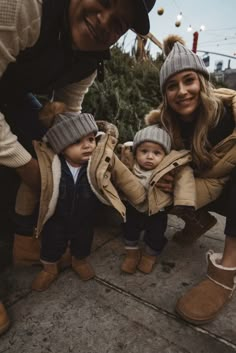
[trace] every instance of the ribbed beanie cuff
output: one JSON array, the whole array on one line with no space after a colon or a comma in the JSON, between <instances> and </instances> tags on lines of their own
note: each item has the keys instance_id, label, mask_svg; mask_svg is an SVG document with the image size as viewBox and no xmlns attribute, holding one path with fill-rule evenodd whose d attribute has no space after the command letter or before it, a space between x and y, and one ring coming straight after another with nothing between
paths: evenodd
<instances>
[{"instance_id":1,"label":"ribbed beanie cuff","mask_svg":"<svg viewBox=\"0 0 236 353\"><path fill-rule=\"evenodd\" d=\"M165 84L170 77L180 72L187 70L192 70L200 73L204 75L209 80L209 73L207 69L203 60L197 55L189 49L180 43L176 42L173 47L173 48L165 60L161 68L160 73L160 85L161 91L163 94Z\"/></svg>"},{"instance_id":2,"label":"ribbed beanie cuff","mask_svg":"<svg viewBox=\"0 0 236 353\"><path fill-rule=\"evenodd\" d=\"M63 114L58 114L55 118L53 126L49 129L45 135L47 141L50 145L55 153L58 154L64 150L68 146L79 141L83 137L88 135L91 133L98 133L98 128L93 116L90 114L84 113L78 114L80 113L74 113L68 112Z\"/></svg>"},{"instance_id":3,"label":"ribbed beanie cuff","mask_svg":"<svg viewBox=\"0 0 236 353\"><path fill-rule=\"evenodd\" d=\"M133 153L135 154L137 148L141 143L148 142L152 142L160 144L164 149L167 154L170 152L171 148L171 140L169 134L164 130L157 125L150 125L150 126L144 128L144 129L140 130L135 134L133 142Z\"/></svg>"}]
</instances>

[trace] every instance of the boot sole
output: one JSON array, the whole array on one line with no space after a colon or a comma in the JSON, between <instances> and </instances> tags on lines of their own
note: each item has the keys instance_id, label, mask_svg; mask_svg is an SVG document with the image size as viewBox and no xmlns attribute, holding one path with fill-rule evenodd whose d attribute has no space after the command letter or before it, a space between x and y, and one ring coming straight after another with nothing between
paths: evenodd
<instances>
[{"instance_id":1,"label":"boot sole","mask_svg":"<svg viewBox=\"0 0 236 353\"><path fill-rule=\"evenodd\" d=\"M5 325L0 328L0 335L5 334L3 333L7 332L10 326L10 321L8 321Z\"/></svg>"},{"instance_id":2,"label":"boot sole","mask_svg":"<svg viewBox=\"0 0 236 353\"><path fill-rule=\"evenodd\" d=\"M121 271L124 273L128 274L132 274L136 273L136 270L138 269L136 269L132 271L127 271L129 270L123 269L121 266Z\"/></svg>"},{"instance_id":3,"label":"boot sole","mask_svg":"<svg viewBox=\"0 0 236 353\"><path fill-rule=\"evenodd\" d=\"M220 310L213 316L209 317L211 318L199 320L190 318L184 314L183 313L183 312L176 307L175 310L179 317L185 321L194 325L202 325L207 324L213 321L223 309L225 305L229 302L231 298L229 298L224 304Z\"/></svg>"}]
</instances>

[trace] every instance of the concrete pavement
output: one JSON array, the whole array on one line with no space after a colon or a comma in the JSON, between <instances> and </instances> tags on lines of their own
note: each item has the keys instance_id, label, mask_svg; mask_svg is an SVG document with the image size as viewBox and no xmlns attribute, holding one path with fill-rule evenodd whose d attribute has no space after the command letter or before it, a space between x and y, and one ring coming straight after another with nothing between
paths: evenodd
<instances>
[{"instance_id":1,"label":"concrete pavement","mask_svg":"<svg viewBox=\"0 0 236 353\"><path fill-rule=\"evenodd\" d=\"M218 224L208 232L190 248L181 248L171 240L173 233L182 226L182 222L174 216L170 216L168 231L169 243L160 258L160 262L156 267L152 274L145 275L138 272L134 275L127 275L120 272L120 267L124 254L120 227L97 227L91 260L96 272L96 278L87 282L82 282L71 269L65 269L50 289L42 293L31 292L31 282L39 268L35 267L27 268L9 268L0 275L1 293L12 321L12 327L5 335L0 338L0 353L68 353L179 353L229 353L236 352L236 295L213 323L199 327L191 325L179 319L174 310L177 298L203 277L206 269L205 254L208 249L213 249L218 252L223 251L223 238L224 218L218 216Z\"/></svg>"}]
</instances>

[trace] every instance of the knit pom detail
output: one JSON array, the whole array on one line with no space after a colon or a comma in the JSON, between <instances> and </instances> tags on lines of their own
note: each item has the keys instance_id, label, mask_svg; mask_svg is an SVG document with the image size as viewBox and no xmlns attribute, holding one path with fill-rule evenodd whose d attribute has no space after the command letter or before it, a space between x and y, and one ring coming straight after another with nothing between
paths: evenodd
<instances>
[{"instance_id":1,"label":"knit pom detail","mask_svg":"<svg viewBox=\"0 0 236 353\"><path fill-rule=\"evenodd\" d=\"M146 125L151 125L160 123L161 111L160 109L154 109L156 110L152 110L147 114L146 114L144 118L145 124Z\"/></svg>"},{"instance_id":2,"label":"knit pom detail","mask_svg":"<svg viewBox=\"0 0 236 353\"><path fill-rule=\"evenodd\" d=\"M46 128L50 128L53 125L56 115L59 114L66 112L66 106L64 103L60 102L47 102L40 111L39 114L39 119Z\"/></svg>"},{"instance_id":3,"label":"knit pom detail","mask_svg":"<svg viewBox=\"0 0 236 353\"><path fill-rule=\"evenodd\" d=\"M185 42L182 37L172 34L174 35L170 35L163 40L163 52L165 57L167 57L173 48L174 44L177 42L178 42L185 46Z\"/></svg>"}]
</instances>

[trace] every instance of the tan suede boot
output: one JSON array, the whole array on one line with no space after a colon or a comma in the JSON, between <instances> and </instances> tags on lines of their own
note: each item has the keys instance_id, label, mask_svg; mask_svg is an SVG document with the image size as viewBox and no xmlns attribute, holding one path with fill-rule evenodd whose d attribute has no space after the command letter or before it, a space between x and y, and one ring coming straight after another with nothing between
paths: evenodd
<instances>
[{"instance_id":1,"label":"tan suede boot","mask_svg":"<svg viewBox=\"0 0 236 353\"><path fill-rule=\"evenodd\" d=\"M148 274L153 271L154 265L156 264L157 260L157 256L150 255L144 252L143 251L141 258L141 259L138 266L138 270L146 274Z\"/></svg>"},{"instance_id":2,"label":"tan suede boot","mask_svg":"<svg viewBox=\"0 0 236 353\"><path fill-rule=\"evenodd\" d=\"M14 265L27 265L40 264L40 241L34 237L32 236L26 236L18 234L14 234L13 253L13 261Z\"/></svg>"},{"instance_id":3,"label":"tan suede boot","mask_svg":"<svg viewBox=\"0 0 236 353\"><path fill-rule=\"evenodd\" d=\"M1 335L7 331L10 325L10 321L6 310L2 302L0 302L0 335Z\"/></svg>"},{"instance_id":4,"label":"tan suede boot","mask_svg":"<svg viewBox=\"0 0 236 353\"><path fill-rule=\"evenodd\" d=\"M188 215L176 215L182 218L185 222L185 227L181 230L176 232L173 237L172 239L177 243L184 246L187 246L192 244L200 237L210 229L217 223L217 219L212 215L204 209L199 210L195 212L195 217L188 217Z\"/></svg>"},{"instance_id":5,"label":"tan suede boot","mask_svg":"<svg viewBox=\"0 0 236 353\"><path fill-rule=\"evenodd\" d=\"M70 251L70 249L68 246L65 252L62 256L58 263L58 266L60 271L65 269L66 268L71 267L72 263L72 259Z\"/></svg>"},{"instance_id":6,"label":"tan suede boot","mask_svg":"<svg viewBox=\"0 0 236 353\"><path fill-rule=\"evenodd\" d=\"M94 270L89 262L87 262L87 259L77 259L74 257L72 257L72 267L75 272L79 275L80 279L86 281L91 279L95 277L95 273Z\"/></svg>"},{"instance_id":7,"label":"tan suede boot","mask_svg":"<svg viewBox=\"0 0 236 353\"><path fill-rule=\"evenodd\" d=\"M138 264L139 263L141 254L140 253L140 249L136 248L138 249L126 249L126 255L124 260L121 266L121 270L124 272L131 274L133 274L136 272Z\"/></svg>"},{"instance_id":8,"label":"tan suede boot","mask_svg":"<svg viewBox=\"0 0 236 353\"><path fill-rule=\"evenodd\" d=\"M209 251L207 255L208 257L208 267L207 278L191 289L179 299L176 305L176 311L183 319L191 323L198 325L204 324L212 321L224 306L230 299L236 286L236 268L227 268L219 265L222 255Z\"/></svg>"},{"instance_id":9,"label":"tan suede boot","mask_svg":"<svg viewBox=\"0 0 236 353\"><path fill-rule=\"evenodd\" d=\"M44 291L48 289L49 287L58 276L59 273L58 268L58 264L56 263L44 263L43 261L43 270L37 274L37 275L33 281L32 285L32 289L36 291Z\"/></svg>"}]
</instances>

